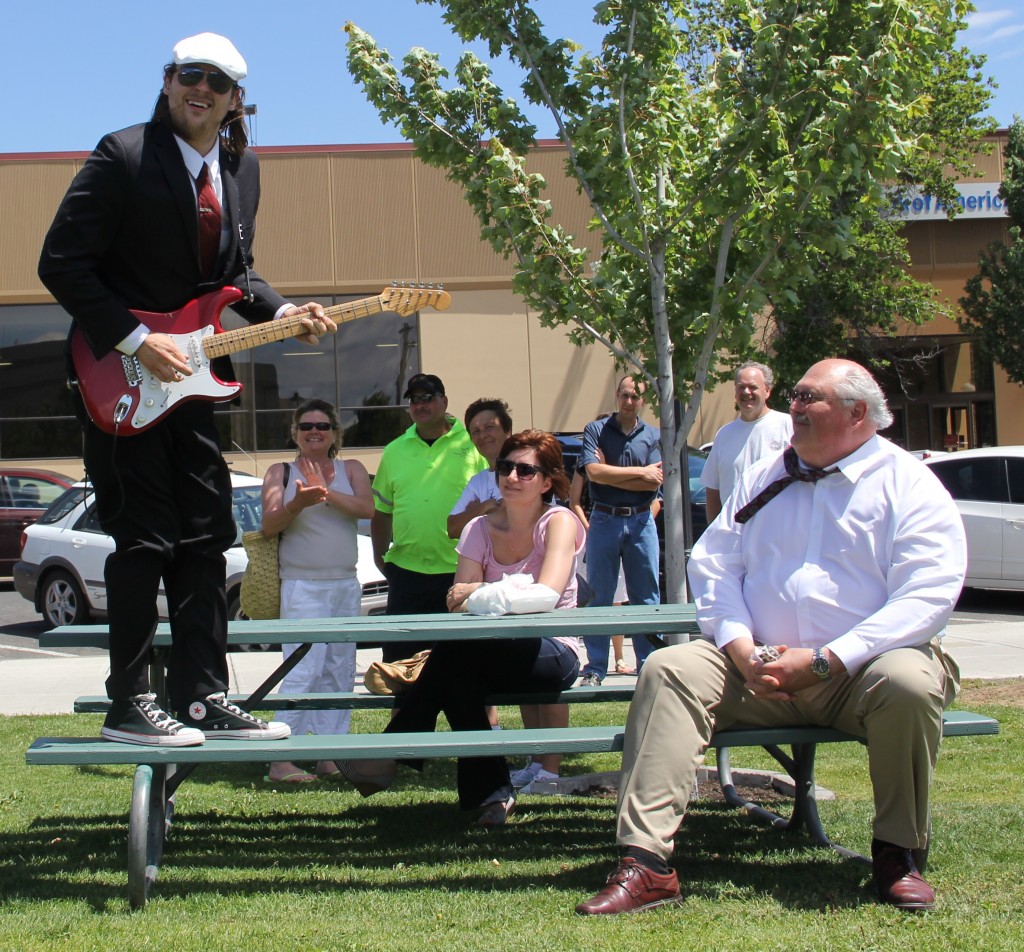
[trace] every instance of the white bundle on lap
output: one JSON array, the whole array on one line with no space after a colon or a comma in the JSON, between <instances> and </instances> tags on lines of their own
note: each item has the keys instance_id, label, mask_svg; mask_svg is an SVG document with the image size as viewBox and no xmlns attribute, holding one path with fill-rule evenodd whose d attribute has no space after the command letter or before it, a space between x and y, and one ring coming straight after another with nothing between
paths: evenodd
<instances>
[{"instance_id":1,"label":"white bundle on lap","mask_svg":"<svg viewBox=\"0 0 1024 952\"><path fill-rule=\"evenodd\" d=\"M555 608L561 595L547 586L534 582L532 575L526 574L504 575L501 581L485 584L476 589L467 599L466 608L469 613L480 615L522 614L549 611Z\"/></svg>"}]
</instances>

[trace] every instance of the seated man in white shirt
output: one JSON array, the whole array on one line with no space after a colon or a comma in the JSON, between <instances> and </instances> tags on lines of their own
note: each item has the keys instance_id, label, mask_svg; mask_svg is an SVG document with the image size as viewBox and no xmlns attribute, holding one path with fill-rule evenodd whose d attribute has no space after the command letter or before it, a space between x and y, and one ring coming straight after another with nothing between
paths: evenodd
<instances>
[{"instance_id":1,"label":"seated man in white shirt","mask_svg":"<svg viewBox=\"0 0 1024 952\"><path fill-rule=\"evenodd\" d=\"M959 689L957 665L941 651L938 641L960 592L967 563L963 525L950 496L926 466L876 434L893 422L881 390L865 369L850 361L826 360L814 365L799 382L789 405L794 429L791 449L758 462L744 475L719 518L697 542L687 569L704 640L656 651L643 670L627 721L616 838L625 853L602 890L575 910L581 914L618 914L682 901L676 872L667 865L703 755L715 728L816 724L834 727L866 739L875 803L872 849L874 882L880 901L909 910L932 909L935 894L916 866L929 837L929 791L941 736L942 712ZM775 646L779 659L762 662L754 647Z\"/></svg>"}]
</instances>

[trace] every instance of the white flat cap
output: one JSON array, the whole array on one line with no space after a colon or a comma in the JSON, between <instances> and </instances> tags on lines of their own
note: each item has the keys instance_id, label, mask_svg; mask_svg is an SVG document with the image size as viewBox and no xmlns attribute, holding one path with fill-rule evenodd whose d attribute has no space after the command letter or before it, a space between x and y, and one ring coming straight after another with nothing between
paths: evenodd
<instances>
[{"instance_id":1,"label":"white flat cap","mask_svg":"<svg viewBox=\"0 0 1024 952\"><path fill-rule=\"evenodd\" d=\"M235 82L242 80L247 74L247 67L245 61L234 45L226 37L209 32L205 32L180 40L174 47L172 53L174 65L198 64L208 64L218 68Z\"/></svg>"}]
</instances>

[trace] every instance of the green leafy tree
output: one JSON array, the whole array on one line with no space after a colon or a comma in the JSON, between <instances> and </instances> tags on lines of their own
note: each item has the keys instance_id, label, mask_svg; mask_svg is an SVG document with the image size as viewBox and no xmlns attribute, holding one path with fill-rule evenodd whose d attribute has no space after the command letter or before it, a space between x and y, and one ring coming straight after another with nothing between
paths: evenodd
<instances>
[{"instance_id":1,"label":"green leafy tree","mask_svg":"<svg viewBox=\"0 0 1024 952\"><path fill-rule=\"evenodd\" d=\"M828 356L847 355L879 370L898 363L905 343L918 328L941 314L953 320L954 312L931 283L916 281L910 274L911 260L901 221L889 213L889 208L866 204L859 188L837 197L832 213L851 221L851 241L839 254L815 253L811 278L795 288L793 299L771 294L759 351L768 356L779 382L792 385L811 363ZM960 210L951 171L966 178L976 174L973 163L979 140L995 131L996 121L982 116L992 85L982 77L983 58L951 45L927 78L930 107L925 115L913 116L914 131L933 144L910 155L899 186L890 197L899 200L907 187L938 197L953 218ZM955 34L955 23L947 26Z\"/></svg>"},{"instance_id":2,"label":"green leafy tree","mask_svg":"<svg viewBox=\"0 0 1024 952\"><path fill-rule=\"evenodd\" d=\"M980 255L978 272L967 281L965 296L959 300L964 313L958 322L964 331L975 335L983 353L1004 368L1011 381L1024 385L1024 236L1024 126L1018 116L1009 128L1005 159L1005 178L999 193L1006 206L1009 218L1008 243L994 242Z\"/></svg>"},{"instance_id":3,"label":"green leafy tree","mask_svg":"<svg viewBox=\"0 0 1024 952\"><path fill-rule=\"evenodd\" d=\"M485 40L492 57L508 56L524 70L523 96L550 109L567 152L567 170L589 205L601 252L594 255L554 222L543 178L527 169L535 131L514 101L494 84L488 65L466 52L450 75L433 53L413 48L398 68L369 35L349 23L348 67L384 120L395 123L423 162L439 167L462 189L492 247L514 261L513 288L551 325L567 325L576 342L599 341L632 373L648 380L660 406L665 477L666 567L670 600L685 596L681 452L721 353L741 354L749 345L767 298L798 300L797 288L812 278L819 255L841 255L854 238L853 218L834 213L838 197L853 193L877 207L884 198L883 182L901 182L910 172L910 157L927 153L935 145L926 130L935 65L946 57L968 4L959 0L837 0L809 3L792 0L607 0L595 6L595 20L606 29L599 52L581 52L567 39L550 39L526 0L422 0L442 7L444 19L463 40Z\"/></svg>"}]
</instances>

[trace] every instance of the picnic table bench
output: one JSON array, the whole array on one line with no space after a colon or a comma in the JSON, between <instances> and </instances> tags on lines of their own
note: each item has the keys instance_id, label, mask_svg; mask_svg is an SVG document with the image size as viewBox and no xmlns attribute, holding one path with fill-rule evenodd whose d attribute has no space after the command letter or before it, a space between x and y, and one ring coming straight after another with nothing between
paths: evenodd
<instances>
[{"instance_id":1,"label":"picnic table bench","mask_svg":"<svg viewBox=\"0 0 1024 952\"><path fill-rule=\"evenodd\" d=\"M623 748L624 727L618 726L393 734L302 735L279 741L245 741L212 739L197 747L164 748L109 742L94 738L39 738L26 751L29 764L90 765L136 764L128 823L128 900L133 908L142 908L157 877L179 785L197 765L216 763L259 763L277 760L404 759L618 752ZM665 605L618 608L586 608L534 615L487 618L465 615L375 616L351 618L230 623L229 644L309 644L320 641L382 644L391 641L437 641L475 638L546 637L559 634L696 634L693 605ZM711 744L716 750L720 782L727 802L757 819L784 830L806 830L814 842L865 862L861 855L832 842L824 830L817 809L814 773L817 744L837 742L859 742L863 739L828 727L728 729L714 733ZM764 747L792 778L795 792L793 810L788 819L742 797L734 785L728 749L747 746ZM234 696L237 703L249 709L340 707L381 710L397 703L394 697L351 692L325 695L275 695L271 693L294 662L296 651L249 697ZM632 698L632 683L576 688L555 694L506 694L493 697L495 703L581 703ZM40 637L43 647L107 647L106 626L60 627ZM998 721L968 711L949 711L944 716L945 737L998 733ZM170 644L169 628L161 624L154 643L152 674L154 688L163 691L163 656ZM103 711L107 705L106 698L84 697L75 702L75 711Z\"/></svg>"}]
</instances>

